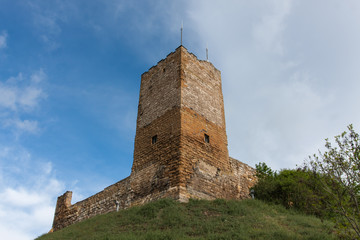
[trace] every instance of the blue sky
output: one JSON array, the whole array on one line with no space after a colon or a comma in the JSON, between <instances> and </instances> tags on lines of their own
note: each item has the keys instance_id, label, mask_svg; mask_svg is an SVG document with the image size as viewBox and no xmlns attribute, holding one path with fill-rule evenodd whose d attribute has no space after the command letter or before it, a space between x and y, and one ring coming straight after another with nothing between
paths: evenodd
<instances>
[{"instance_id":1,"label":"blue sky","mask_svg":"<svg viewBox=\"0 0 360 240\"><path fill-rule=\"evenodd\" d=\"M51 229L56 198L68 189L74 191L73 202L80 200L129 175L131 169L138 99L141 74L178 47L180 42L180 25L184 22L184 45L201 59L205 59L205 46L209 47L209 59L222 73L226 120L230 155L252 166L259 162L265 162L274 169L293 168L324 145L324 139L339 134L351 123L359 130L360 114L358 110L360 82L360 2L356 0L316 0L210 1L126 1L120 0L98 1L73 0L69 1L32 1L0 0L0 235L8 239L31 239Z\"/></svg>"}]
</instances>

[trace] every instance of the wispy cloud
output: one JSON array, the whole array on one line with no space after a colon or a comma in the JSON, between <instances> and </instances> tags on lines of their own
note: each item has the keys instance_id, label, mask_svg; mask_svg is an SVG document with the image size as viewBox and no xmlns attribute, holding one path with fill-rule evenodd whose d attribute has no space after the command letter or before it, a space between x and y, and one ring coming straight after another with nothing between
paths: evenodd
<instances>
[{"instance_id":1,"label":"wispy cloud","mask_svg":"<svg viewBox=\"0 0 360 240\"><path fill-rule=\"evenodd\" d=\"M4 123L4 127L13 128L21 132L31 133L34 134L39 132L39 130L38 121L34 120L29 120L11 119L7 119L2 123Z\"/></svg>"},{"instance_id":2,"label":"wispy cloud","mask_svg":"<svg viewBox=\"0 0 360 240\"><path fill-rule=\"evenodd\" d=\"M6 86L0 83L0 107L12 109L10 110L16 110L17 94L17 93L16 89L12 88L13 87Z\"/></svg>"},{"instance_id":3,"label":"wispy cloud","mask_svg":"<svg viewBox=\"0 0 360 240\"><path fill-rule=\"evenodd\" d=\"M0 107L7 108L14 111L21 109L31 110L37 106L41 99L45 98L46 96L41 87L39 83L47 77L41 68L40 70L35 73L31 76L30 80L24 79L22 73L19 73L18 76L9 78L4 82L0 82Z\"/></svg>"},{"instance_id":4,"label":"wispy cloud","mask_svg":"<svg viewBox=\"0 0 360 240\"><path fill-rule=\"evenodd\" d=\"M33 23L38 33L40 40L42 40L48 50L52 51L55 50L61 46L59 38L62 32L61 24L67 21L69 15L71 15L73 5L71 1L58 1L50 2L36 1L32 1L27 3L32 14Z\"/></svg>"},{"instance_id":5,"label":"wispy cloud","mask_svg":"<svg viewBox=\"0 0 360 240\"><path fill-rule=\"evenodd\" d=\"M6 32L4 31L2 31L0 35L0 49L7 47L7 36L8 36Z\"/></svg>"},{"instance_id":6,"label":"wispy cloud","mask_svg":"<svg viewBox=\"0 0 360 240\"><path fill-rule=\"evenodd\" d=\"M51 161L34 156L31 151L24 147L19 137L23 134L38 134L40 131L39 121L34 113L39 111L41 103L46 97L44 86L47 76L43 69L41 68L37 70L26 74L20 73L6 79L0 79L0 193L0 230L1 238L6 239L32 239L36 237L41 233L45 233L51 229L51 224L53 216L56 196L63 192L64 184L57 179L53 170Z\"/></svg>"},{"instance_id":7,"label":"wispy cloud","mask_svg":"<svg viewBox=\"0 0 360 240\"><path fill-rule=\"evenodd\" d=\"M260 47L267 51L274 52L281 55L283 54L282 37L283 31L285 27L286 23L286 17L290 12L291 4L291 0L277 0L275 1L271 1L264 4L265 11L264 15L260 17L260 21L254 25L253 30L253 35L254 39L258 45Z\"/></svg>"},{"instance_id":8,"label":"wispy cloud","mask_svg":"<svg viewBox=\"0 0 360 240\"><path fill-rule=\"evenodd\" d=\"M34 72L29 78L25 78L21 72L16 76L8 78L5 82L0 82L0 123L2 123L2 129L16 130L17 134L22 132L33 133L37 133L39 129L38 122L37 120L27 119L22 119L24 114L23 113L29 114L36 108L39 106L40 101L46 97L46 95L41 84L47 77L43 70L41 69Z\"/></svg>"},{"instance_id":9,"label":"wispy cloud","mask_svg":"<svg viewBox=\"0 0 360 240\"><path fill-rule=\"evenodd\" d=\"M45 80L46 80L47 76L41 67L40 69L32 74L30 78L33 83L39 83Z\"/></svg>"},{"instance_id":10,"label":"wispy cloud","mask_svg":"<svg viewBox=\"0 0 360 240\"><path fill-rule=\"evenodd\" d=\"M38 87L30 86L24 89L20 90L18 97L18 105L23 108L26 109L31 109L37 106L41 98L45 96L44 95L42 89Z\"/></svg>"}]
</instances>

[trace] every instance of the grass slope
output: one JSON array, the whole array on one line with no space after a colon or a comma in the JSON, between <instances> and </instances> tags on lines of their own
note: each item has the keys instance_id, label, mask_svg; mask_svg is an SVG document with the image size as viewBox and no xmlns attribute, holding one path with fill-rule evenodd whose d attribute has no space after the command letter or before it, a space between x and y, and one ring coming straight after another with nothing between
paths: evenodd
<instances>
[{"instance_id":1,"label":"grass slope","mask_svg":"<svg viewBox=\"0 0 360 240\"><path fill-rule=\"evenodd\" d=\"M208 201L202 200L191 200L186 204L167 199L163 199L146 205L98 216L76 224L55 232L41 236L36 240L77 239L102 239L106 240L117 239L142 239L146 240L155 239L225 239L319 239L336 239L332 232L333 224L327 221L323 222L315 217L303 215L276 205L269 205L258 200L229 201L223 200Z\"/></svg>"}]
</instances>

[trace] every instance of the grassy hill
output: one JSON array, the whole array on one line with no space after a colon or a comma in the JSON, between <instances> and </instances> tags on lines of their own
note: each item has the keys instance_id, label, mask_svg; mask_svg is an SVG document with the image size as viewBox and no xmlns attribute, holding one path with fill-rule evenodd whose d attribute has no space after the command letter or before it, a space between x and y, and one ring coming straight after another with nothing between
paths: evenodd
<instances>
[{"instance_id":1,"label":"grassy hill","mask_svg":"<svg viewBox=\"0 0 360 240\"><path fill-rule=\"evenodd\" d=\"M269 205L258 200L228 201L224 200L207 201L203 200L192 200L188 203L179 203L172 200L164 199L138 207L133 207L129 209L98 216L73 225L59 231L41 236L36 240L77 239L101 239L105 240L116 239L142 239L146 240L155 239L226 239L314 239L337 239L332 233L333 224L311 216L306 216L284 208L280 206Z\"/></svg>"}]
</instances>

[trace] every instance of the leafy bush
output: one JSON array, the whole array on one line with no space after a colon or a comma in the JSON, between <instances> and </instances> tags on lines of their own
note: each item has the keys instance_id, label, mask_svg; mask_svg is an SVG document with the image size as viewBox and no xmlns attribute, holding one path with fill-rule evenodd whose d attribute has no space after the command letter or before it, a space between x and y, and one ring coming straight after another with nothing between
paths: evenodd
<instances>
[{"instance_id":1,"label":"leafy bush","mask_svg":"<svg viewBox=\"0 0 360 240\"><path fill-rule=\"evenodd\" d=\"M327 138L325 146L327 150L309 158L309 162L304 164L302 168L293 170L287 169L282 170L278 173L272 170L264 163L260 163L256 166L258 182L254 188L256 197L265 201L283 205L288 208L293 208L307 214L312 214L322 217L331 218L336 224L337 232L340 238L355 239L360 239L360 138L359 134L355 132L352 125L348 125L348 132L344 132L340 135L335 137L335 142L337 146L333 147Z\"/></svg>"},{"instance_id":2,"label":"leafy bush","mask_svg":"<svg viewBox=\"0 0 360 240\"><path fill-rule=\"evenodd\" d=\"M321 183L321 179L325 178L325 177L315 172L307 170L306 168L301 169L301 168L293 170L289 169L282 169L279 173L272 171L265 163L261 163L257 165L256 164L257 174L259 180L257 184L254 188L256 198L269 202L282 205L288 208L293 208L307 214L312 214L321 217L329 217L333 216L333 212L326 208L324 203L330 200L329 196L322 188Z\"/></svg>"}]
</instances>

